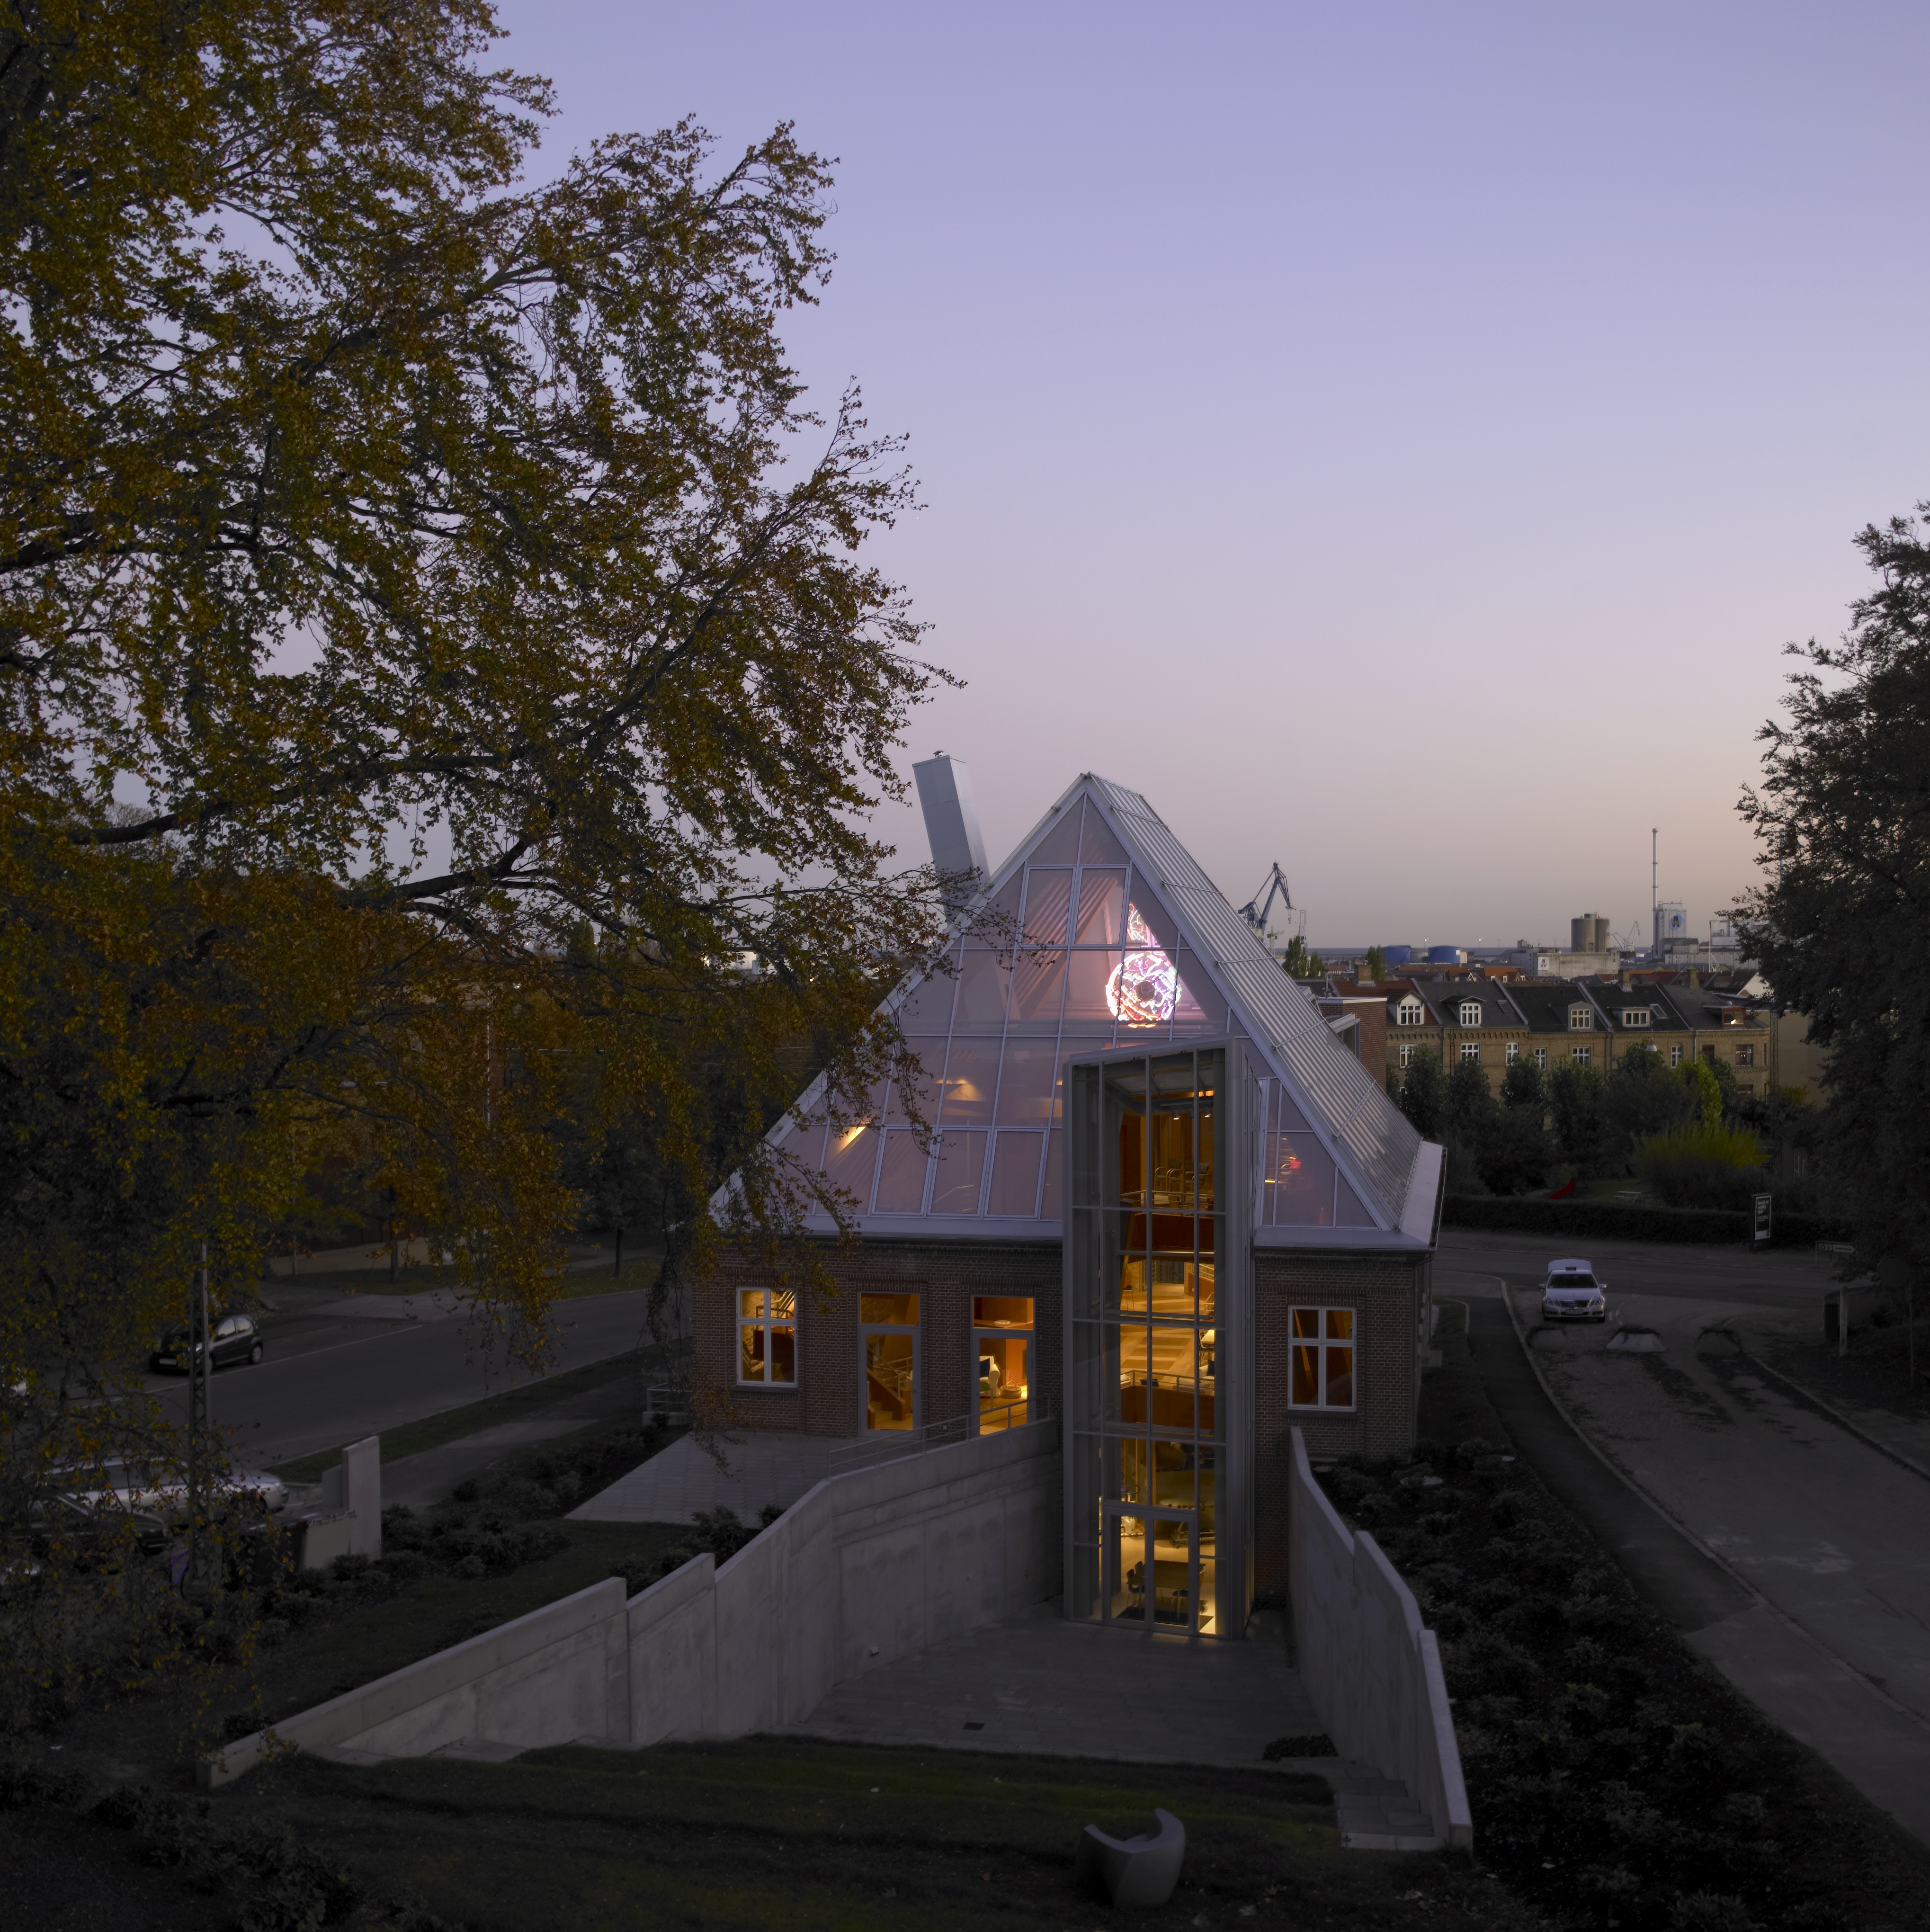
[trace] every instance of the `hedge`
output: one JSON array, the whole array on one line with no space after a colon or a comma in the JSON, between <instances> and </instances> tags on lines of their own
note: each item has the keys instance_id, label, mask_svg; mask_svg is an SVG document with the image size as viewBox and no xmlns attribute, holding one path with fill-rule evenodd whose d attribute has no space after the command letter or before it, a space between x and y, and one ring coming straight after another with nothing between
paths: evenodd
<instances>
[{"instance_id":1,"label":"hedge","mask_svg":"<svg viewBox=\"0 0 1930 1932\"><path fill-rule=\"evenodd\" d=\"M1677 1209L1593 1201L1555 1201L1538 1196L1477 1196L1450 1195L1444 1201L1444 1225L1547 1234L1559 1246L1573 1244L1569 1238L1598 1237L1681 1244L1745 1246L1752 1238L1752 1218L1748 1213L1731 1210ZM1811 1246L1819 1240L1847 1241L1852 1235L1847 1224L1815 1215L1773 1212L1771 1245L1781 1247Z\"/></svg>"}]
</instances>

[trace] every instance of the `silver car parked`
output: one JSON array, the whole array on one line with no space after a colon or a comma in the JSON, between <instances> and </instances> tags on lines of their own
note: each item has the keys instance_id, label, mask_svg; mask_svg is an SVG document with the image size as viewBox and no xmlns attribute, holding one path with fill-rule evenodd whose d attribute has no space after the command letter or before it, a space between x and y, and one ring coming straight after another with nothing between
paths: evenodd
<instances>
[{"instance_id":1,"label":"silver car parked","mask_svg":"<svg viewBox=\"0 0 1930 1932\"><path fill-rule=\"evenodd\" d=\"M1549 1264L1542 1288L1541 1315L1544 1322L1606 1321L1605 1292L1607 1284L1596 1277L1591 1263L1585 1258L1571 1258L1553 1259Z\"/></svg>"}]
</instances>

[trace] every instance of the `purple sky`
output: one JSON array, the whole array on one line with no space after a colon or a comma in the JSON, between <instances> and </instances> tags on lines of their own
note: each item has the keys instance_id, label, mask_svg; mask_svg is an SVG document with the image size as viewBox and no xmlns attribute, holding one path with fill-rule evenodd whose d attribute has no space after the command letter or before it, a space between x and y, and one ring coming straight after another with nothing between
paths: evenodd
<instances>
[{"instance_id":1,"label":"purple sky","mask_svg":"<svg viewBox=\"0 0 1930 1932\"><path fill-rule=\"evenodd\" d=\"M1925 246L1930 13L1919 5L1130 7L548 4L505 5L509 59L558 82L563 112L545 138L551 163L601 133L697 117L732 149L788 118L809 146L839 158L833 285L788 331L798 364L826 404L856 375L874 426L907 431L927 508L880 550L932 625L931 653L970 682L920 715L906 759L943 747L969 762L995 862L1081 769L1141 788L1237 904L1279 858L1318 942L1549 940L1583 910L1646 928L1650 825L1662 828L1662 891L1703 924L1754 876L1734 800L1755 769L1754 728L1778 700L1784 640L1838 632L1863 578L1851 534L1930 494L1930 250ZM914 815L885 817L910 860L926 856Z\"/></svg>"}]
</instances>

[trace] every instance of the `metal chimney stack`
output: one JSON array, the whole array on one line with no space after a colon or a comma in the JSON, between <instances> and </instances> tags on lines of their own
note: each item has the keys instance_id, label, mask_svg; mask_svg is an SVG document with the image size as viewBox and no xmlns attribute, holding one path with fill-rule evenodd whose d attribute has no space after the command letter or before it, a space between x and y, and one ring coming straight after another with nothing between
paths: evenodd
<instances>
[{"instance_id":1,"label":"metal chimney stack","mask_svg":"<svg viewBox=\"0 0 1930 1932\"><path fill-rule=\"evenodd\" d=\"M968 898L989 874L989 867L968 770L964 763L941 752L929 760L914 765L913 773L926 825L933 862L941 875L947 875L945 897L953 910Z\"/></svg>"}]
</instances>

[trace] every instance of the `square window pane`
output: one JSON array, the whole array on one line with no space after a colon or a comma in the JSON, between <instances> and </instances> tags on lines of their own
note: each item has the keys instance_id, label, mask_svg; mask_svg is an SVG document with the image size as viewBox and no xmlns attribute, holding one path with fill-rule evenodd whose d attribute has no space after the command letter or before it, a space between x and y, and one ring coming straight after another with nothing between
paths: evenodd
<instances>
[{"instance_id":1,"label":"square window pane","mask_svg":"<svg viewBox=\"0 0 1930 1932\"><path fill-rule=\"evenodd\" d=\"M948 968L933 970L901 1004L894 1016L901 1030L906 1033L935 1032L942 1035L948 1028L954 999L956 974Z\"/></svg>"},{"instance_id":2,"label":"square window pane","mask_svg":"<svg viewBox=\"0 0 1930 1932\"><path fill-rule=\"evenodd\" d=\"M1330 1310L1326 1312L1325 1323L1327 1336L1331 1340L1352 1340L1354 1317L1352 1311L1343 1310Z\"/></svg>"},{"instance_id":3,"label":"square window pane","mask_svg":"<svg viewBox=\"0 0 1930 1932\"><path fill-rule=\"evenodd\" d=\"M912 1327L917 1324L919 1297L916 1293L899 1294L862 1294L860 1298L861 1322L869 1324L881 1324Z\"/></svg>"},{"instance_id":4,"label":"square window pane","mask_svg":"<svg viewBox=\"0 0 1930 1932\"><path fill-rule=\"evenodd\" d=\"M740 1315L746 1318L755 1318L762 1316L765 1312L764 1289L754 1289L740 1292Z\"/></svg>"},{"instance_id":5,"label":"square window pane","mask_svg":"<svg viewBox=\"0 0 1930 1932\"><path fill-rule=\"evenodd\" d=\"M915 1130L894 1128L887 1136L878 1184L875 1212L916 1214L922 1210L928 1156Z\"/></svg>"},{"instance_id":6,"label":"square window pane","mask_svg":"<svg viewBox=\"0 0 1930 1932\"><path fill-rule=\"evenodd\" d=\"M997 1042L953 1040L946 1066L942 1121L947 1126L989 1124L992 1120L994 1093L998 1072L1000 1048Z\"/></svg>"},{"instance_id":7,"label":"square window pane","mask_svg":"<svg viewBox=\"0 0 1930 1932\"><path fill-rule=\"evenodd\" d=\"M1009 1027L1010 1032L1052 1036L1059 1029L1068 956L1061 950L1038 952L1021 951L1013 964L1009 1006Z\"/></svg>"},{"instance_id":8,"label":"square window pane","mask_svg":"<svg viewBox=\"0 0 1930 1932\"><path fill-rule=\"evenodd\" d=\"M1124 940L1125 878L1124 872L1088 869L1082 872L1079 887L1076 944L1117 946Z\"/></svg>"},{"instance_id":9,"label":"square window pane","mask_svg":"<svg viewBox=\"0 0 1930 1932\"><path fill-rule=\"evenodd\" d=\"M774 1318L788 1321L794 1319L796 1312L794 1290L770 1290L770 1312Z\"/></svg>"},{"instance_id":10,"label":"square window pane","mask_svg":"<svg viewBox=\"0 0 1930 1932\"><path fill-rule=\"evenodd\" d=\"M935 1122L938 1101L940 1076L945 1062L947 1045L943 1038L929 1036L908 1037L905 1045L914 1055L923 1075L909 1096L916 1103L923 1120L928 1125ZM909 1118L906 1105L908 1096L901 1081L893 1078L884 1118L886 1125L906 1125Z\"/></svg>"},{"instance_id":11,"label":"square window pane","mask_svg":"<svg viewBox=\"0 0 1930 1932\"><path fill-rule=\"evenodd\" d=\"M1034 1302L1031 1298L988 1296L973 1298L973 1318L975 1327L1029 1329L1034 1324Z\"/></svg>"},{"instance_id":12,"label":"square window pane","mask_svg":"<svg viewBox=\"0 0 1930 1932\"><path fill-rule=\"evenodd\" d=\"M934 1214L978 1213L989 1137L983 1131L947 1132L941 1135L931 1212Z\"/></svg>"},{"instance_id":13,"label":"square window pane","mask_svg":"<svg viewBox=\"0 0 1930 1932\"><path fill-rule=\"evenodd\" d=\"M1049 1041L1008 1040L1004 1048L996 1108L998 1125L1044 1125L1053 1118L1058 1068L1057 1050Z\"/></svg>"},{"instance_id":14,"label":"square window pane","mask_svg":"<svg viewBox=\"0 0 1930 1932\"><path fill-rule=\"evenodd\" d=\"M1320 1352L1316 1346L1295 1346L1291 1352L1290 1401L1295 1406L1317 1406L1319 1400L1318 1360Z\"/></svg>"},{"instance_id":15,"label":"square window pane","mask_svg":"<svg viewBox=\"0 0 1930 1932\"><path fill-rule=\"evenodd\" d=\"M847 1127L833 1139L825 1163L825 1181L845 1191L855 1199L859 1213L865 1212L871 1197L881 1137L879 1128L871 1126Z\"/></svg>"},{"instance_id":16,"label":"square window pane","mask_svg":"<svg viewBox=\"0 0 1930 1932\"><path fill-rule=\"evenodd\" d=\"M998 1132L995 1144L992 1178L987 1208L989 1214L1030 1216L1036 1213L1040 1172L1044 1136L1038 1132L1005 1130Z\"/></svg>"},{"instance_id":17,"label":"square window pane","mask_svg":"<svg viewBox=\"0 0 1930 1932\"><path fill-rule=\"evenodd\" d=\"M1112 952L1075 952L1068 957L1064 1023L1067 1029L1094 1033L1109 1027L1114 1016L1108 996L1108 981L1120 964L1120 955Z\"/></svg>"},{"instance_id":18,"label":"square window pane","mask_svg":"<svg viewBox=\"0 0 1930 1932\"><path fill-rule=\"evenodd\" d=\"M1316 1309L1296 1308L1291 1312L1291 1332L1294 1337L1318 1338L1319 1332L1320 1312Z\"/></svg>"},{"instance_id":19,"label":"square window pane","mask_svg":"<svg viewBox=\"0 0 1930 1932\"><path fill-rule=\"evenodd\" d=\"M965 952L960 970L953 1024L953 1030L999 1033L1003 1029L1007 992L1011 978L1008 955L980 948Z\"/></svg>"},{"instance_id":20,"label":"square window pane","mask_svg":"<svg viewBox=\"0 0 1930 1932\"><path fill-rule=\"evenodd\" d=\"M1325 1351L1327 1372L1326 1402L1328 1406L1345 1407L1353 1406L1353 1348L1336 1346Z\"/></svg>"},{"instance_id":21,"label":"square window pane","mask_svg":"<svg viewBox=\"0 0 1930 1932\"><path fill-rule=\"evenodd\" d=\"M1047 1151L1040 1210L1041 1216L1049 1219L1058 1219L1061 1214L1062 1130L1055 1129L1047 1136Z\"/></svg>"},{"instance_id":22,"label":"square window pane","mask_svg":"<svg viewBox=\"0 0 1930 1932\"><path fill-rule=\"evenodd\" d=\"M1040 948L1063 945L1067 937L1072 896L1073 874L1070 869L1045 868L1035 866L1028 872L1027 896L1020 943L1022 947Z\"/></svg>"},{"instance_id":23,"label":"square window pane","mask_svg":"<svg viewBox=\"0 0 1930 1932\"><path fill-rule=\"evenodd\" d=\"M787 1327L772 1328L769 1332L770 1380L774 1383L794 1383L796 1379L796 1340L794 1330Z\"/></svg>"}]
</instances>

